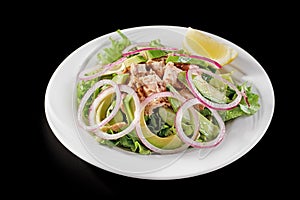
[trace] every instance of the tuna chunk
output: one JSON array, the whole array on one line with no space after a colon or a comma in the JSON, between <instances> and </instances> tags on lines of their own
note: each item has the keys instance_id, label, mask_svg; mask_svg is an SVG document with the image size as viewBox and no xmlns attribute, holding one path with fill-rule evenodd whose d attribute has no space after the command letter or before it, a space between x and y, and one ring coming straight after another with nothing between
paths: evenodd
<instances>
[{"instance_id":1,"label":"tuna chunk","mask_svg":"<svg viewBox=\"0 0 300 200\"><path fill-rule=\"evenodd\" d=\"M166 89L163 82L159 76L155 73L155 71L150 68L145 64L133 64L131 65L130 74L131 72L129 86L135 89L139 95L140 101L142 101L147 97L154 93L165 91ZM148 68L149 70L146 69Z\"/></svg>"},{"instance_id":2,"label":"tuna chunk","mask_svg":"<svg viewBox=\"0 0 300 200\"><path fill-rule=\"evenodd\" d=\"M152 94L160 92L167 90L166 89L163 82L160 78L159 76L154 73L150 73L150 74L143 77L139 77L139 79L138 80L141 85L143 89L143 91L146 97L150 96Z\"/></svg>"},{"instance_id":3,"label":"tuna chunk","mask_svg":"<svg viewBox=\"0 0 300 200\"><path fill-rule=\"evenodd\" d=\"M137 93L141 102L151 95L157 93L161 92L166 91L166 84L170 84L178 88L182 87L180 83L177 79L178 73L182 71L182 70L175 66L173 62L169 62L165 65L163 60L156 61L152 60L151 62L140 64L131 64L130 69L130 77L129 86L133 88ZM170 106L169 102L168 102L167 98L159 98L154 100L147 105L145 109L145 114L152 114L153 110L158 107L165 106Z\"/></svg>"},{"instance_id":4,"label":"tuna chunk","mask_svg":"<svg viewBox=\"0 0 300 200\"><path fill-rule=\"evenodd\" d=\"M132 64L130 69L130 73L135 76L144 76L147 72L146 65L144 64Z\"/></svg>"},{"instance_id":5,"label":"tuna chunk","mask_svg":"<svg viewBox=\"0 0 300 200\"><path fill-rule=\"evenodd\" d=\"M151 60L150 62L147 62L147 67L151 68L160 78L162 78L164 74L164 65L165 67L164 61L155 61Z\"/></svg>"},{"instance_id":6,"label":"tuna chunk","mask_svg":"<svg viewBox=\"0 0 300 200\"><path fill-rule=\"evenodd\" d=\"M182 71L182 70L178 68L175 65L174 67L174 63L170 62L168 62L165 67L164 73L163 80L165 83L166 84L170 84L177 88L180 87L180 83L177 80L178 73Z\"/></svg>"}]
</instances>

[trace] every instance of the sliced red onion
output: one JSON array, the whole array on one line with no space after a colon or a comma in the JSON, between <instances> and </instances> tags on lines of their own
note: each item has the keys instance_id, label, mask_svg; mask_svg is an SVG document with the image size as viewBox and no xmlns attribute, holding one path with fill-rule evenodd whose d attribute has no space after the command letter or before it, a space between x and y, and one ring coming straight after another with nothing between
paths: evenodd
<instances>
[{"instance_id":1,"label":"sliced red onion","mask_svg":"<svg viewBox=\"0 0 300 200\"><path fill-rule=\"evenodd\" d=\"M216 61L206 57L195 55L181 54L175 53L172 55L176 56L180 56L193 58L209 62L213 64L213 66L217 68L217 69L221 69L222 67L222 65L221 65L217 62Z\"/></svg>"},{"instance_id":2,"label":"sliced red onion","mask_svg":"<svg viewBox=\"0 0 300 200\"><path fill-rule=\"evenodd\" d=\"M96 83L86 92L81 101L79 105L77 116L78 121L80 126L84 129L88 131L93 131L99 128L110 121L116 114L121 104L121 93L119 88L117 84L111 80L105 79L106 80L101 80ZM116 105L113 109L109 116L99 123L92 125L86 125L83 118L83 110L86 103L90 97L99 87L103 86L104 85L111 85L113 89L116 94ZM97 99L102 99L106 96L108 95L106 89L100 93L96 99L92 104L90 108L91 109L93 109L97 107L100 101L100 100Z\"/></svg>"},{"instance_id":3,"label":"sliced red onion","mask_svg":"<svg viewBox=\"0 0 300 200\"><path fill-rule=\"evenodd\" d=\"M142 143L148 148L152 151L161 154L169 154L181 152L185 150L189 147L189 144L183 142L183 144L179 147L175 149L164 149L157 147L148 141L146 137L144 135L142 131L141 125L138 125L136 128L136 132ZM148 97L142 102L140 111L141 111L140 115L144 115L144 110L147 104L154 100L154 99L164 97L169 97L176 98L176 97L173 93L169 92L159 92L161 93L156 93ZM195 129L192 138L195 139L198 135L198 131L199 123L195 123ZM196 119L195 122L198 121L198 115L197 117L196 113L192 112L194 119ZM145 126L146 129L150 132L151 132L147 126Z\"/></svg>"},{"instance_id":4,"label":"sliced red onion","mask_svg":"<svg viewBox=\"0 0 300 200\"><path fill-rule=\"evenodd\" d=\"M125 135L129 133L135 128L138 121L139 121L140 115L140 102L138 97L135 91L130 87L126 85L119 85L119 87L120 91L125 92L129 95L132 95L135 105L135 110L134 115L135 117L128 127L120 132L114 134L110 134L102 131L98 129L93 132L98 136L103 139L110 140L114 140L124 136ZM92 110L91 110L89 118L90 124L92 126L96 124L95 119L96 112L97 108L97 106L92 106ZM102 95L99 99L95 100L95 103L98 104L108 95L114 93L114 88L108 88L110 89L106 89L106 95ZM107 121L104 125L112 119L111 117L109 120L105 120ZM104 118L107 119L109 118Z\"/></svg>"},{"instance_id":5,"label":"sliced red onion","mask_svg":"<svg viewBox=\"0 0 300 200\"><path fill-rule=\"evenodd\" d=\"M250 103L248 99L248 97L246 93L243 88L241 90L243 97L245 101L248 106L249 107L250 107Z\"/></svg>"},{"instance_id":6,"label":"sliced red onion","mask_svg":"<svg viewBox=\"0 0 300 200\"><path fill-rule=\"evenodd\" d=\"M123 57L118 60L112 63L102 66L84 70L80 72L78 76L80 80L84 80L85 81L93 79L98 77L102 75L115 66L120 64L126 60L126 57ZM96 73L91 75L85 75L90 73L94 71L100 71Z\"/></svg>"},{"instance_id":7,"label":"sliced red onion","mask_svg":"<svg viewBox=\"0 0 300 200\"><path fill-rule=\"evenodd\" d=\"M182 141L191 146L197 148L209 148L217 146L224 138L225 134L225 125L222 119L216 110L211 109L207 108L212 112L212 114L218 123L219 129L220 130L218 135L214 140L207 142L201 142L195 141L195 139L194 138L190 138L185 134L181 125L183 115L186 111L186 110L195 105L201 103L197 98L193 98L188 100L181 105L176 114L175 123L177 132Z\"/></svg>"},{"instance_id":8,"label":"sliced red onion","mask_svg":"<svg viewBox=\"0 0 300 200\"><path fill-rule=\"evenodd\" d=\"M218 75L213 73L213 72L200 68L191 68L187 71L186 76L187 82L190 88L190 90L194 95L194 96L198 98L200 102L204 104L206 107L218 110L228 110L233 108L237 106L241 100L241 99L243 95L241 91L239 91L237 87L232 83ZM231 102L227 104L225 103L216 103L209 100L202 95L198 90L193 83L192 76L193 73L197 73L197 74L201 73L205 73L218 79L222 81L234 90L236 90L235 91L237 95L235 99Z\"/></svg>"},{"instance_id":9,"label":"sliced red onion","mask_svg":"<svg viewBox=\"0 0 300 200\"><path fill-rule=\"evenodd\" d=\"M96 123L95 118L96 120L96 115L97 109L102 101L106 98L111 94L115 93L115 88L111 87L109 87L102 91L93 102L90 107L89 110L89 114L88 118L89 124L90 126L94 126ZM109 122L114 116L112 116L112 115L108 117L110 118L106 118L101 121L102 126L100 128ZM95 129L91 131L96 131L99 129ZM100 123L99 121L98 123Z\"/></svg>"},{"instance_id":10,"label":"sliced red onion","mask_svg":"<svg viewBox=\"0 0 300 200\"><path fill-rule=\"evenodd\" d=\"M167 47L146 47L142 48L135 50L124 53L123 52L123 56L128 57L126 56L132 55L138 53L142 51L151 50L160 50L171 51L175 51L179 50L177 48Z\"/></svg>"}]
</instances>

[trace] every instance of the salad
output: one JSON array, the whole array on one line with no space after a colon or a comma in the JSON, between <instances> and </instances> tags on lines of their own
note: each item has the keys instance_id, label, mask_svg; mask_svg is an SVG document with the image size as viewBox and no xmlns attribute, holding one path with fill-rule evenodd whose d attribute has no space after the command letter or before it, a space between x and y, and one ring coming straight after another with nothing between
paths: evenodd
<instances>
[{"instance_id":1,"label":"salad","mask_svg":"<svg viewBox=\"0 0 300 200\"><path fill-rule=\"evenodd\" d=\"M193 55L183 49L165 46L159 38L151 41L137 43L131 40L120 30L116 30L119 39L110 38L111 45L97 53L98 62L95 67L83 70L78 74L77 91L77 102L78 106L77 117L78 123L81 128L87 131L102 145L121 148L128 151L141 154L168 154L181 152L189 148L214 148L222 142L226 134L226 124L237 118L253 115L260 109L259 95L252 91L252 86L246 82L240 83L233 79L232 72L226 72L219 63L209 58L197 55Z\"/></svg>"}]
</instances>

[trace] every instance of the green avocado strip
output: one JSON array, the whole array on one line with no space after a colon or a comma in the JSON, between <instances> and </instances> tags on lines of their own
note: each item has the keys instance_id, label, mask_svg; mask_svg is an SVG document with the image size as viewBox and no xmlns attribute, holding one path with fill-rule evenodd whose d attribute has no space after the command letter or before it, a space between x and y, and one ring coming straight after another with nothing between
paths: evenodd
<instances>
[{"instance_id":1,"label":"green avocado strip","mask_svg":"<svg viewBox=\"0 0 300 200\"><path fill-rule=\"evenodd\" d=\"M140 123L141 128L144 136L150 143L159 148L164 149L171 150L169 149L174 149L178 148L183 145L183 143L179 137L177 136L179 135L172 135L165 137L160 137L150 131L147 127L144 116L144 115L143 111L141 114Z\"/></svg>"}]
</instances>

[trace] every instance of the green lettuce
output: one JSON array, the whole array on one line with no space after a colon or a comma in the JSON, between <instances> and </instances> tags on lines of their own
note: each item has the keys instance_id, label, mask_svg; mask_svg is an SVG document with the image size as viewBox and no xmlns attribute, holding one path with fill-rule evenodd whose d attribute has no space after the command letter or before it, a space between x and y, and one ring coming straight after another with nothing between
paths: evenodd
<instances>
[{"instance_id":1,"label":"green lettuce","mask_svg":"<svg viewBox=\"0 0 300 200\"><path fill-rule=\"evenodd\" d=\"M123 34L120 30L115 31L118 33L121 38L120 40L113 39L111 36L109 39L111 42L111 46L103 49L103 51L98 53L97 56L97 57L102 64L105 65L113 62L117 60L122 57L122 52L125 48L131 44L131 42L127 37L127 36Z\"/></svg>"},{"instance_id":2,"label":"green lettuce","mask_svg":"<svg viewBox=\"0 0 300 200\"><path fill-rule=\"evenodd\" d=\"M175 129L174 124L168 124L165 120L167 119L163 119L160 115L158 111L155 111L152 115L144 117L146 118L145 120L148 127L151 131L153 133L154 133L160 137L168 137L168 136L176 134L176 130ZM166 117L167 116L163 117L166 118Z\"/></svg>"},{"instance_id":3,"label":"green lettuce","mask_svg":"<svg viewBox=\"0 0 300 200\"><path fill-rule=\"evenodd\" d=\"M259 99L259 95L252 92L252 88L251 86L247 86L245 82L244 84L237 86L240 91L244 91L247 97L249 104L249 106L243 97L243 99L241 101L238 106L230 110L223 111L219 111L219 112L224 122L243 116L247 116L255 114L259 109L260 108Z\"/></svg>"},{"instance_id":4,"label":"green lettuce","mask_svg":"<svg viewBox=\"0 0 300 200\"><path fill-rule=\"evenodd\" d=\"M151 151L144 146L139 139L132 134L131 133L115 140L107 140L97 137L96 136L96 141L100 143L98 144L106 145L109 147L119 147L124 149L129 150L133 152L145 155L150 154L151 154ZM114 134L112 130L110 134Z\"/></svg>"},{"instance_id":5,"label":"green lettuce","mask_svg":"<svg viewBox=\"0 0 300 200\"><path fill-rule=\"evenodd\" d=\"M99 78L96 78L91 80L85 81L79 81L77 85L77 102L79 106L81 100L86 92L96 83L98 82ZM88 100L85 106L84 107L83 111L83 115L86 119L87 118L89 110L89 108L92 103L99 93L100 92L100 88L98 88L91 96Z\"/></svg>"}]
</instances>

